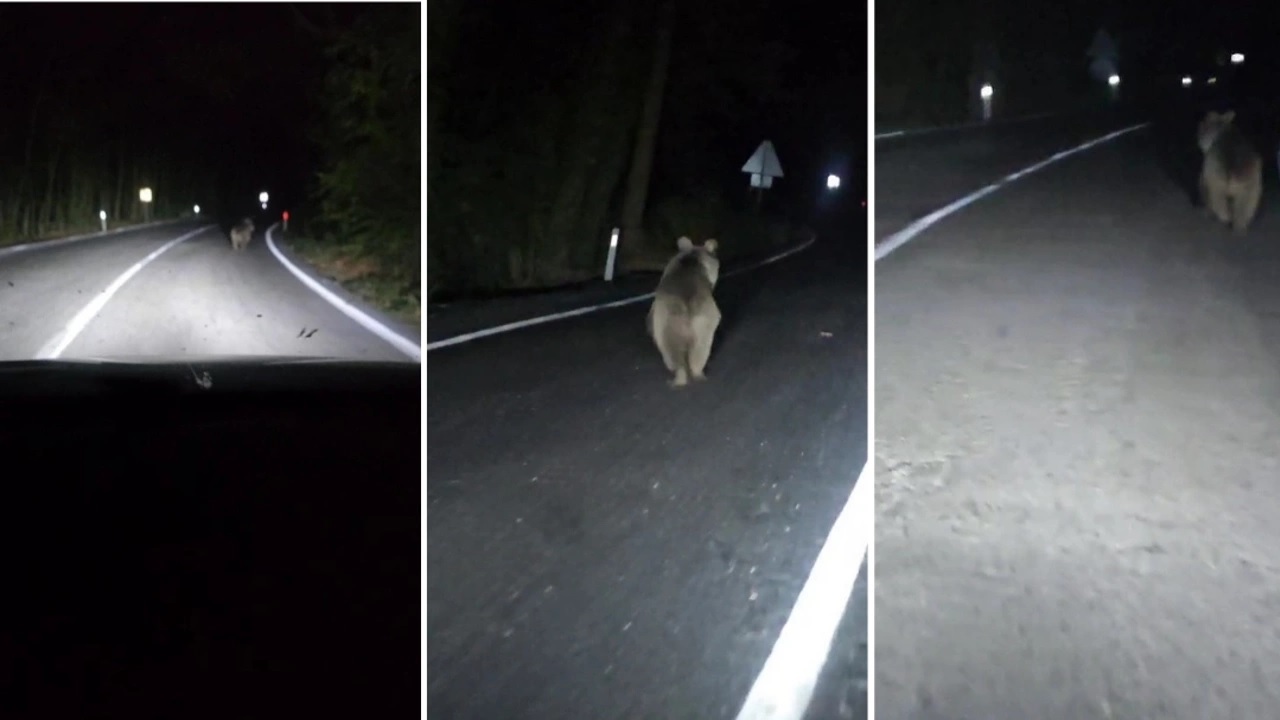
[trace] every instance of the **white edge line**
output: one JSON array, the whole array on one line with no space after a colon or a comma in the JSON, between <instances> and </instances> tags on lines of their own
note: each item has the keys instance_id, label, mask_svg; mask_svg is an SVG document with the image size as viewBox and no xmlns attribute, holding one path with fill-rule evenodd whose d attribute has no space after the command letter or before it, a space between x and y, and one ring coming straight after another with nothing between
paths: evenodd
<instances>
[{"instance_id":1,"label":"white edge line","mask_svg":"<svg viewBox=\"0 0 1280 720\"><path fill-rule=\"evenodd\" d=\"M302 283L341 312L363 327L415 361L420 363L422 354L421 347L401 335L323 286L289 261L276 246L272 234L278 222L267 228L265 235L268 247L275 258Z\"/></svg>"},{"instance_id":2,"label":"white edge line","mask_svg":"<svg viewBox=\"0 0 1280 720\"><path fill-rule=\"evenodd\" d=\"M425 350L430 351L506 332L586 314L597 311L636 303L652 298L654 293L650 292L600 304L587 306L517 321L458 335L428 343ZM751 265L736 269L721 276L725 278L762 267L807 249L816 241L816 235L806 242Z\"/></svg>"},{"instance_id":3,"label":"white edge line","mask_svg":"<svg viewBox=\"0 0 1280 720\"><path fill-rule=\"evenodd\" d=\"M160 221L147 224L136 225L102 232L72 236L41 241L34 241L22 244L0 248L0 257L26 251L50 248L81 241L107 237L129 232L147 230L192 220L195 218L180 218L172 220Z\"/></svg>"},{"instance_id":4,"label":"white edge line","mask_svg":"<svg viewBox=\"0 0 1280 720\"><path fill-rule=\"evenodd\" d=\"M879 261L910 241L926 229L944 218L1011 183L1061 160L1123 135L1146 127L1150 123L1141 123L1108 134L1055 154L1026 168L1010 174L999 180L953 202L915 221L876 244L874 260Z\"/></svg>"},{"instance_id":5,"label":"white edge line","mask_svg":"<svg viewBox=\"0 0 1280 720\"><path fill-rule=\"evenodd\" d=\"M835 521L791 612L770 654L747 696L736 720L801 720L807 709L866 556L872 533L873 507L872 480L869 476L870 463L864 463L846 504Z\"/></svg>"},{"instance_id":6,"label":"white edge line","mask_svg":"<svg viewBox=\"0 0 1280 720\"><path fill-rule=\"evenodd\" d=\"M917 128L910 128L888 131L874 135L875 140L887 139L896 137L921 135L941 132L1006 126L1056 116L1063 114L1058 112L1047 112L984 123L969 123Z\"/></svg>"},{"instance_id":7,"label":"white edge line","mask_svg":"<svg viewBox=\"0 0 1280 720\"><path fill-rule=\"evenodd\" d=\"M129 268L73 316L64 329L43 345L36 355L36 359L57 359L107 304L112 297L135 275L156 258L174 246L209 229L215 225L205 225L198 229L169 241L149 254Z\"/></svg>"}]
</instances>

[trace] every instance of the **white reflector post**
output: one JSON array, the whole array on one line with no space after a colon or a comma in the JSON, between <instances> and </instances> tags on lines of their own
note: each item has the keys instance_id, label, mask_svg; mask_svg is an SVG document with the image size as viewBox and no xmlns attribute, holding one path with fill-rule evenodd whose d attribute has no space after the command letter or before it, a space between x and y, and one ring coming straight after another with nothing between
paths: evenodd
<instances>
[{"instance_id":1,"label":"white reflector post","mask_svg":"<svg viewBox=\"0 0 1280 720\"><path fill-rule=\"evenodd\" d=\"M620 233L620 229L615 227L611 232L604 278L605 282L612 282L614 273L615 263L619 237Z\"/></svg>"}]
</instances>

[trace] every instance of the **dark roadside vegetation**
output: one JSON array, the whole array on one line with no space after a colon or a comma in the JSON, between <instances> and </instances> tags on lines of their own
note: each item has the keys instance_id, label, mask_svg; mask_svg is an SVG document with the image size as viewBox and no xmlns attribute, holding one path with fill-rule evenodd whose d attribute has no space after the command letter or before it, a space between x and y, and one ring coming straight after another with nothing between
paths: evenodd
<instances>
[{"instance_id":1,"label":"dark roadside vegetation","mask_svg":"<svg viewBox=\"0 0 1280 720\"><path fill-rule=\"evenodd\" d=\"M1091 50L1099 30L1105 30L1112 40L1122 35L1121 54L1141 39L1128 32L1131 16L1142 13L1135 2L1123 12L1113 11L1113 6L1092 0L1068 3L1039 0L961 0L947 4L885 3L876 6L876 79L875 132L972 123L982 119L978 90L984 82L993 85L993 119L1101 108L1112 104L1105 84L1091 74ZM1117 69L1126 78L1129 70L1122 61Z\"/></svg>"},{"instance_id":2,"label":"dark roadside vegetation","mask_svg":"<svg viewBox=\"0 0 1280 720\"><path fill-rule=\"evenodd\" d=\"M881 4L876 6L876 132L979 122L982 118L978 89L984 81L994 86L993 121L1042 114L1115 113L1123 122L1153 120L1164 126L1174 118L1184 135L1189 118L1212 108L1237 110L1239 121L1270 161L1274 154L1280 107L1274 91L1280 67L1268 29L1275 26L1276 10L1264 4L1209 7L1184 1L1135 0L1120 4L1089 0L1067 3L1050 0L963 0L939 6L918 2ZM1194 123L1185 143L1191 156L1177 162L1195 164ZM1119 92L1111 93L1105 81L1111 71L1120 77ZM1232 65L1230 55L1243 52L1246 62ZM1193 77L1191 86L1182 86L1183 76Z\"/></svg>"},{"instance_id":3,"label":"dark roadside vegetation","mask_svg":"<svg viewBox=\"0 0 1280 720\"><path fill-rule=\"evenodd\" d=\"M616 271L623 278L657 272L674 251L677 237L718 238L726 262L775 253L808 238L811 216L821 199L827 171L845 174L848 193L860 192L865 142L865 74L863 37L850 36L845 48L814 50L812 27L779 27L767 1L678 3L667 0L610 0L586 5L559 0L529 4L505 0L481 5L441 0L428 5L428 295L433 305L590 285L603 275L611 229L622 228ZM740 168L765 138L774 142L785 174L758 202ZM810 26L862 28L842 15L865 12L864 6L851 7L835 20L830 13L812 18Z\"/></svg>"},{"instance_id":4,"label":"dark roadside vegetation","mask_svg":"<svg viewBox=\"0 0 1280 720\"><path fill-rule=\"evenodd\" d=\"M323 168L310 188L308 202L294 246L315 266L357 294L415 325L420 324L422 247L421 218L421 6L414 4L372 4L357 8L350 17L342 17L328 6L299 5L294 18L322 43L327 70L320 89L321 108L313 136L323 158Z\"/></svg>"},{"instance_id":5,"label":"dark roadside vegetation","mask_svg":"<svg viewBox=\"0 0 1280 720\"><path fill-rule=\"evenodd\" d=\"M140 5L10 5L0 8L0 55L10 69L0 124L0 245L98 231L100 211L107 211L109 228L194 215L194 208L226 230L237 219L250 214L262 228L290 210L290 243L323 271L385 308L416 322L421 288L420 8L414 5L326 5L206 6ZM146 208L138 197L143 187L153 189L153 202ZM266 211L255 202L263 189L272 195Z\"/></svg>"}]
</instances>

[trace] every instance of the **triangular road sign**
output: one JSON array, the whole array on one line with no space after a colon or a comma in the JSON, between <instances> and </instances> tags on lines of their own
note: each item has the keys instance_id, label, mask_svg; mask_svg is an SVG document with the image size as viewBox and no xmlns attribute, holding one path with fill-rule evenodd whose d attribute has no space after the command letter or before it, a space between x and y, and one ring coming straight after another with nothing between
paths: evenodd
<instances>
[{"instance_id":1,"label":"triangular road sign","mask_svg":"<svg viewBox=\"0 0 1280 720\"><path fill-rule=\"evenodd\" d=\"M784 175L777 155L770 140L765 140L758 148L742 168L742 172L746 173L763 175L767 177L780 178Z\"/></svg>"}]
</instances>

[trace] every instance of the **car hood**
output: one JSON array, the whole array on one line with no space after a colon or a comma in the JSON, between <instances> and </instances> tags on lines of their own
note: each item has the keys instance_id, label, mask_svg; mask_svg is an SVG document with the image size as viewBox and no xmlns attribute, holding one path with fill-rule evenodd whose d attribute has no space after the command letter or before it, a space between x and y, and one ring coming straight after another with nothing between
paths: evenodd
<instances>
[{"instance_id":1,"label":"car hood","mask_svg":"<svg viewBox=\"0 0 1280 720\"><path fill-rule=\"evenodd\" d=\"M185 356L181 357L104 357L51 360L28 360L0 362L0 397L78 396L83 395L146 393L200 394L251 391L309 392L319 390L352 392L398 390L417 393L421 377L421 364L411 362L365 361L324 357L273 356L265 357L222 356Z\"/></svg>"}]
</instances>

